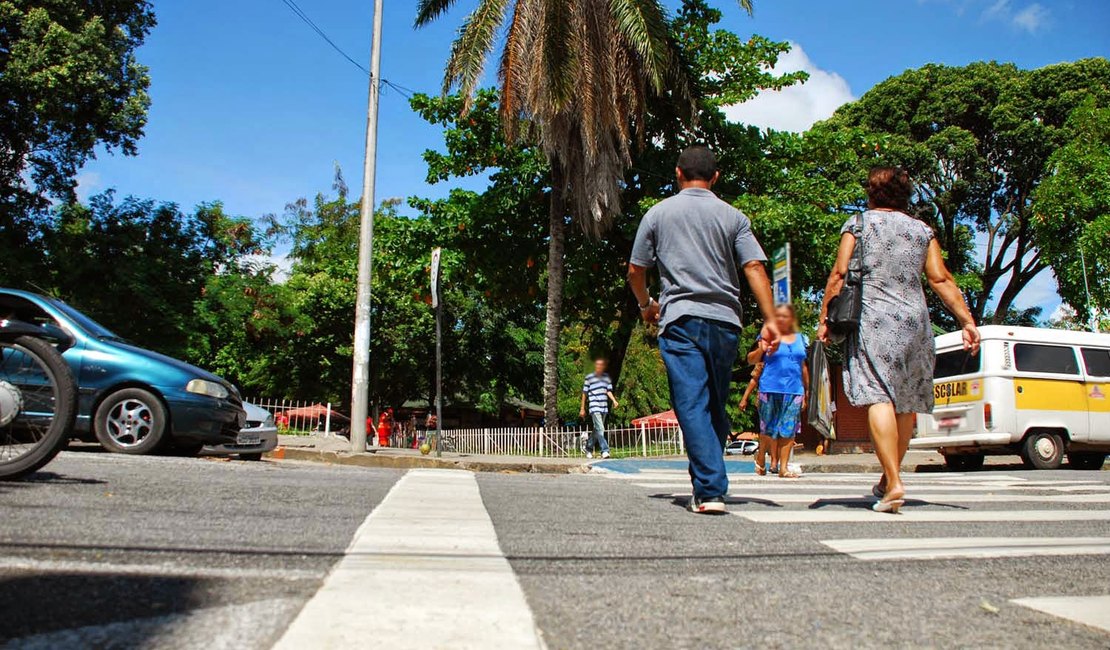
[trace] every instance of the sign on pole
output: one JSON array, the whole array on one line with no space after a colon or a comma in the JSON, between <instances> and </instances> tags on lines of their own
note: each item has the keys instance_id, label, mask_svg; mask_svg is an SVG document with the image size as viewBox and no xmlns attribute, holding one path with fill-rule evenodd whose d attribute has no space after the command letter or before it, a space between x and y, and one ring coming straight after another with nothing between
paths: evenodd
<instances>
[{"instance_id":1,"label":"sign on pole","mask_svg":"<svg viewBox=\"0 0 1110 650\"><path fill-rule=\"evenodd\" d=\"M776 304L786 304L791 302L791 259L790 244L788 243L774 251L772 257L772 272L774 299Z\"/></svg>"},{"instance_id":2,"label":"sign on pole","mask_svg":"<svg viewBox=\"0 0 1110 650\"><path fill-rule=\"evenodd\" d=\"M438 291L441 248L438 247L433 249L431 256L431 286L432 304L433 308L438 307L439 299Z\"/></svg>"},{"instance_id":3,"label":"sign on pole","mask_svg":"<svg viewBox=\"0 0 1110 650\"><path fill-rule=\"evenodd\" d=\"M441 363L442 347L442 310L439 297L440 265L441 257L441 248L438 247L432 250L431 273L432 305L435 312L436 334L435 354L436 378L435 402L436 418L435 450L437 458L442 455L441 443L442 425L442 367Z\"/></svg>"}]
</instances>

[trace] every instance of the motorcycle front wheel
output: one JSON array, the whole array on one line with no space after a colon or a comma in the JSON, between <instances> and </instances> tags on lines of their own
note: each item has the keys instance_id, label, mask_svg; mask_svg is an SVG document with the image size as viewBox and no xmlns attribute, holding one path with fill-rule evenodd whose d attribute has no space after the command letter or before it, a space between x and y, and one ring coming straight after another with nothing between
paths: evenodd
<instances>
[{"instance_id":1,"label":"motorcycle front wheel","mask_svg":"<svg viewBox=\"0 0 1110 650\"><path fill-rule=\"evenodd\" d=\"M46 340L28 336L22 336L7 340L0 340L0 480L14 479L36 471L56 456L66 444L72 433L77 409L77 386L69 367L58 350Z\"/></svg>"}]
</instances>

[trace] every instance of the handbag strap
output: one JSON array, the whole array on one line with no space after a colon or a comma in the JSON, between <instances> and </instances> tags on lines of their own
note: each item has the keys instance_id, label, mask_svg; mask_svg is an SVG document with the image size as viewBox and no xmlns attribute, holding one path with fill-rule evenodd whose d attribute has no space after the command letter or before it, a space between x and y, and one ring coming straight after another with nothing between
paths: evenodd
<instances>
[{"instance_id":1,"label":"handbag strap","mask_svg":"<svg viewBox=\"0 0 1110 650\"><path fill-rule=\"evenodd\" d=\"M856 246L853 252L853 256L857 258L857 271L859 275L860 284L865 274L864 259L864 234L865 232L864 213L859 213L856 217L856 224L854 230L854 234L856 238Z\"/></svg>"}]
</instances>

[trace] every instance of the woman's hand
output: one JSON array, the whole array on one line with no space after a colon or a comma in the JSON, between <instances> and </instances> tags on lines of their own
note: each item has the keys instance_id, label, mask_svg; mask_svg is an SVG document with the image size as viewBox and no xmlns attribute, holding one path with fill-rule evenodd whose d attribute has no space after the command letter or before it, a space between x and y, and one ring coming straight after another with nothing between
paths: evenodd
<instances>
[{"instance_id":1,"label":"woman's hand","mask_svg":"<svg viewBox=\"0 0 1110 650\"><path fill-rule=\"evenodd\" d=\"M828 326L823 321L818 328L816 336L818 340L824 344L828 345L830 343L828 335Z\"/></svg>"},{"instance_id":2,"label":"woman's hand","mask_svg":"<svg viewBox=\"0 0 1110 650\"><path fill-rule=\"evenodd\" d=\"M744 411L747 409L748 405L748 401L746 398L742 398L739 404L739 407L740 411Z\"/></svg>"},{"instance_id":3,"label":"woman's hand","mask_svg":"<svg viewBox=\"0 0 1110 650\"><path fill-rule=\"evenodd\" d=\"M964 325L962 329L962 336L964 349L974 355L978 353L981 340L979 330L973 321Z\"/></svg>"}]
</instances>

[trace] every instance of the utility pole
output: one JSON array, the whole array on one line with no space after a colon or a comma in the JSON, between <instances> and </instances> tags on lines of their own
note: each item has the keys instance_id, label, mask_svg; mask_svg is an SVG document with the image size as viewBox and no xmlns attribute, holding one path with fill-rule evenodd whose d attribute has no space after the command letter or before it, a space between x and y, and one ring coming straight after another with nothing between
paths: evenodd
<instances>
[{"instance_id":1,"label":"utility pole","mask_svg":"<svg viewBox=\"0 0 1110 650\"><path fill-rule=\"evenodd\" d=\"M360 205L360 228L356 310L355 317L351 414L351 445L353 453L366 451L367 434L366 427L368 419L371 316L371 280L377 135L380 80L380 66L383 0L375 0L374 5L372 48L371 54L365 153L363 176L363 187ZM377 445L376 434L373 445Z\"/></svg>"},{"instance_id":2,"label":"utility pole","mask_svg":"<svg viewBox=\"0 0 1110 650\"><path fill-rule=\"evenodd\" d=\"M1091 300L1089 289L1087 274L1087 268L1085 262L1085 257L1082 244L1080 241L1079 249L1083 274L1084 285L1089 321L1089 325L1092 332L1098 332L1098 322Z\"/></svg>"}]
</instances>

